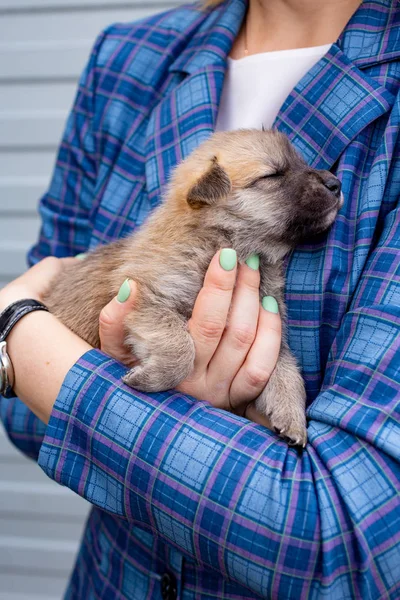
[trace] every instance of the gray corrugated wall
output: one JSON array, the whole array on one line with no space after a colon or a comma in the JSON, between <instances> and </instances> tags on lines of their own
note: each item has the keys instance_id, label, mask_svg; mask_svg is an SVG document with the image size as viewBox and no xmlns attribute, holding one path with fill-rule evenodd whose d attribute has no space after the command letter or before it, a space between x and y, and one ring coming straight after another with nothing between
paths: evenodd
<instances>
[{"instance_id":1,"label":"gray corrugated wall","mask_svg":"<svg viewBox=\"0 0 400 600\"><path fill-rule=\"evenodd\" d=\"M73 100L79 75L83 68L96 35L106 26L116 21L131 21L181 3L183 0L134 0L130 2L115 0L0 0L0 287L25 269L25 252L37 237L39 222L36 212L37 202L49 182L57 147L68 111ZM88 510L86 503L71 492L51 482L32 461L28 461L14 449L0 429L0 600L59 600L62 596L78 544L83 522Z\"/></svg>"}]
</instances>

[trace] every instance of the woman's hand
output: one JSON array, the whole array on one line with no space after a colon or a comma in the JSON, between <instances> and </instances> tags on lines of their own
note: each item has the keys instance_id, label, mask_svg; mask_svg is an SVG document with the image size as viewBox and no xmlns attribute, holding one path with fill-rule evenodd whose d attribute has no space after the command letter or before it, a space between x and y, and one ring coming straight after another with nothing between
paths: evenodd
<instances>
[{"instance_id":1,"label":"woman's hand","mask_svg":"<svg viewBox=\"0 0 400 600\"><path fill-rule=\"evenodd\" d=\"M178 389L199 399L207 400L214 406L238 413L267 426L269 421L257 413L251 402L256 399L266 385L278 359L281 341L281 322L274 299L269 299L260 305L259 294L260 277L255 256L250 263L253 267L243 264L237 269L235 260L230 270L221 266L220 255L219 251L212 260L204 281L204 285L197 298L189 325L189 330L195 343L196 353L194 369L188 378L179 385ZM132 358L130 352L124 346L124 334L123 323L125 315L134 310L136 286L134 282L127 282L118 301L117 297L103 309L100 318L100 337L102 350L125 364ZM231 250L230 257L235 258Z\"/></svg>"},{"instance_id":2,"label":"woman's hand","mask_svg":"<svg viewBox=\"0 0 400 600\"><path fill-rule=\"evenodd\" d=\"M72 263L76 259L70 258L57 259L53 257L49 257L44 259L19 277L0 290L0 312L10 304L19 300L26 299L32 299L42 301L44 296L49 290L52 282L63 270L67 265Z\"/></svg>"},{"instance_id":3,"label":"woman's hand","mask_svg":"<svg viewBox=\"0 0 400 600\"><path fill-rule=\"evenodd\" d=\"M189 325L189 330L194 340L196 351L194 370L188 378L180 384L179 389L199 399L207 399L213 406L244 415L249 404L258 397L268 382L278 358L281 342L281 322L277 309L277 303L272 298L260 305L259 293L260 277L259 270L244 264L229 271L221 267L220 252L212 260L206 275L203 287L197 298ZM263 306L271 308L277 312L266 310Z\"/></svg>"}]
</instances>

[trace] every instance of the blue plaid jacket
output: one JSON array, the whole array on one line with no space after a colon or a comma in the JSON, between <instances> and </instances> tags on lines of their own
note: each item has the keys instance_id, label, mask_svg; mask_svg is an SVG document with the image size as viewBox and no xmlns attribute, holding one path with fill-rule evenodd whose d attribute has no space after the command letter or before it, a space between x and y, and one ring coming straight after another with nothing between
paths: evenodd
<instances>
[{"instance_id":1,"label":"blue plaid jacket","mask_svg":"<svg viewBox=\"0 0 400 600\"><path fill-rule=\"evenodd\" d=\"M287 134L313 167L333 169L343 182L345 205L326 239L317 244L300 246L292 255L286 273L291 347L301 363L308 390L309 444L301 454L260 426L175 392L143 395L121 385L124 367L97 350L89 352L69 371L46 429L17 399L1 401L2 417L11 439L26 453L37 458L47 475L90 501L93 507L66 598L83 600L156 599L176 596L184 600L237 599L400 599L400 211L398 204L400 189L400 12L398 3L387 0L364 0L338 41L302 79L284 103L275 125ZM132 232L160 201L160 192L172 167L213 131L224 78L226 58L245 13L245 0L230 0L208 13L191 4L134 24L113 25L98 38L80 86L62 141L51 186L40 205L43 224L39 241L29 255L32 263L47 255L69 256Z\"/></svg>"}]
</instances>

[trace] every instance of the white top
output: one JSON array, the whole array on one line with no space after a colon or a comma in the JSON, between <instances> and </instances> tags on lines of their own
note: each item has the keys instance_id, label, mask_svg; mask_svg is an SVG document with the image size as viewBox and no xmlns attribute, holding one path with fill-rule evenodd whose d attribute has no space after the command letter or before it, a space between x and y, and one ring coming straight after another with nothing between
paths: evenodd
<instances>
[{"instance_id":1,"label":"white top","mask_svg":"<svg viewBox=\"0 0 400 600\"><path fill-rule=\"evenodd\" d=\"M322 46L269 52L252 55L238 60L228 59L228 63L216 125L216 131L222 131L233 130L241 128L254 128L261 129L263 125L266 129L271 127L282 105L294 87L311 68L315 64L323 57L332 45L328 44Z\"/></svg>"}]
</instances>

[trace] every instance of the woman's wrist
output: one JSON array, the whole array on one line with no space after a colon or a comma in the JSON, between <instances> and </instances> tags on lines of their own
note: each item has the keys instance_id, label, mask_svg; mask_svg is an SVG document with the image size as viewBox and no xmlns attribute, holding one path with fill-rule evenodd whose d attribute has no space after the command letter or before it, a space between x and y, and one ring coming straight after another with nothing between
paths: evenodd
<instances>
[{"instance_id":1,"label":"woman's wrist","mask_svg":"<svg viewBox=\"0 0 400 600\"><path fill-rule=\"evenodd\" d=\"M14 385L14 392L44 423L48 422L52 409L66 375L71 368L83 354L92 349L90 345L70 331L53 315L47 312L38 311L27 315L18 322L7 337L7 350L13 366L15 380Z\"/></svg>"},{"instance_id":2,"label":"woman's wrist","mask_svg":"<svg viewBox=\"0 0 400 600\"><path fill-rule=\"evenodd\" d=\"M15 378L14 391L25 404L43 421L47 423L64 379L70 369L84 353L92 347L68 329L54 315L44 311L37 311L26 315L18 321L7 336L7 351L12 363ZM75 259L66 259L46 258L0 291L0 312L16 301L24 299L32 299L42 302L55 277L60 277L66 265L73 264Z\"/></svg>"}]
</instances>

